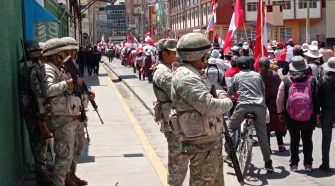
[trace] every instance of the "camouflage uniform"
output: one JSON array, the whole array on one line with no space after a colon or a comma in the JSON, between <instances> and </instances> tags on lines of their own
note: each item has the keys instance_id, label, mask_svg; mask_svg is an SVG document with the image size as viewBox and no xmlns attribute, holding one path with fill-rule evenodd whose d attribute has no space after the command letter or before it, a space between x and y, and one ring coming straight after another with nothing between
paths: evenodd
<instances>
[{"instance_id":1,"label":"camouflage uniform","mask_svg":"<svg viewBox=\"0 0 335 186\"><path fill-rule=\"evenodd\" d=\"M56 156L53 175L53 186L65 186L65 181L66 176L70 171L70 167L73 160L75 137L75 126L78 125L79 117L75 116L56 115L52 113L51 114L48 119L48 127L53 134L54 138L55 150ZM67 93L68 87L66 79L69 75L62 70L60 66L57 66L50 61L45 64L45 71L44 88L45 88L47 97L50 99L61 96L63 96ZM43 51L45 56L49 56L56 55L63 50L65 43L58 39L51 39L46 42L45 47Z\"/></svg>"},{"instance_id":2,"label":"camouflage uniform","mask_svg":"<svg viewBox=\"0 0 335 186\"><path fill-rule=\"evenodd\" d=\"M192 33L187 34L180 38L177 45L177 55L184 63L174 73L172 79L171 97L172 103L176 109L183 142L182 143L182 149L184 153L190 156L190 186L209 185L224 185L222 149L222 138L221 134L223 130L223 121L222 114L232 108L232 104L231 100L227 98L223 99L216 99L210 94L210 90L201 74L199 70L192 66L189 62L198 60L203 58L211 48L211 46L207 38L201 34ZM221 91L218 95L221 96Z\"/></svg>"},{"instance_id":3,"label":"camouflage uniform","mask_svg":"<svg viewBox=\"0 0 335 186\"><path fill-rule=\"evenodd\" d=\"M169 115L165 114L162 121L160 122L161 126L161 130L164 134L167 140L168 146L168 185L179 186L183 185L184 180L187 172L189 159L188 156L182 153L181 142L180 136L178 136L172 132L170 125L170 120ZM166 113L169 113L171 109L171 104L172 104L170 96L171 90L171 86L172 72L171 68L164 64L159 64L157 67L153 77L154 92L161 105L162 110L165 110Z\"/></svg>"},{"instance_id":4,"label":"camouflage uniform","mask_svg":"<svg viewBox=\"0 0 335 186\"><path fill-rule=\"evenodd\" d=\"M46 139L44 139L42 135L38 125L37 110L35 109L37 104L33 98L38 95L35 85L41 82L35 82L36 69L40 69L41 65L43 66L43 64L35 58L28 61L24 64L20 71L21 102L22 106L21 110L26 124L29 137L30 146L34 160L35 164L35 170L37 179L43 175L47 175L46 158L47 160L47 150L48 144ZM38 43L36 42L31 42L27 41L24 45L31 45L31 50L35 50L39 48ZM28 48L27 53L29 57L33 58L32 54ZM38 46L32 46L36 44Z\"/></svg>"},{"instance_id":5,"label":"camouflage uniform","mask_svg":"<svg viewBox=\"0 0 335 186\"><path fill-rule=\"evenodd\" d=\"M74 127L75 128L74 131L75 135L74 139L74 149L73 160L71 166L71 176L72 176L78 179L75 174L76 170L77 164L79 160L81 153L83 150L85 142L85 131L84 127L86 124L86 123L82 121L78 121ZM78 48L78 43L74 38L70 37L64 37L60 39L67 44L67 46L63 48L66 50L77 50L78 52L79 46ZM75 64L78 74L79 76L80 74L79 67L75 61L75 59L74 59L71 61ZM83 92L83 94L87 94L87 92Z\"/></svg>"}]
</instances>

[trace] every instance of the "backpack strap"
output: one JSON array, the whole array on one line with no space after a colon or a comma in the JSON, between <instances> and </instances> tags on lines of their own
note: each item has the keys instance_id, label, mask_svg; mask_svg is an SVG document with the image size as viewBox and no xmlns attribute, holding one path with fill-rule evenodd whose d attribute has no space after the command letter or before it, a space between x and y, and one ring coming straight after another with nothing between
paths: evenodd
<instances>
[{"instance_id":1,"label":"backpack strap","mask_svg":"<svg viewBox=\"0 0 335 186\"><path fill-rule=\"evenodd\" d=\"M284 104L286 105L287 99L288 101L288 96L289 88L291 84L291 82L289 76L285 76L283 80L284 84L285 91L284 96ZM284 108L286 111L286 107L285 105Z\"/></svg>"}]
</instances>

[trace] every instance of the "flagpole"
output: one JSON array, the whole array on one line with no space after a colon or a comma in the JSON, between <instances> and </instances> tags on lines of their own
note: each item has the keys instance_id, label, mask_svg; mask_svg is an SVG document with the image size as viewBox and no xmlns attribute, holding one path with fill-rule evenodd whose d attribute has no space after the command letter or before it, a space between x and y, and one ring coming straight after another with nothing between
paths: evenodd
<instances>
[{"instance_id":1,"label":"flagpole","mask_svg":"<svg viewBox=\"0 0 335 186\"><path fill-rule=\"evenodd\" d=\"M264 14L263 16L263 0L259 0L261 1L260 7L260 11L261 17L260 15L261 23L261 48L262 56L264 56L264 52L263 41L263 29L264 25L263 20L264 22L263 18Z\"/></svg>"},{"instance_id":2,"label":"flagpole","mask_svg":"<svg viewBox=\"0 0 335 186\"><path fill-rule=\"evenodd\" d=\"M243 20L243 24L245 35L246 42L248 40L247 35L245 23Z\"/></svg>"}]
</instances>

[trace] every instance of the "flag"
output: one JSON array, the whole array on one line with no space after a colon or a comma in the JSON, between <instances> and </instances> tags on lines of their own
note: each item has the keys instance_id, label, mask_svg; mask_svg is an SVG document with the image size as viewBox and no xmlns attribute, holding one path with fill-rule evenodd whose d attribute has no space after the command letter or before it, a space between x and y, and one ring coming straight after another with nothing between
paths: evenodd
<instances>
[{"instance_id":1,"label":"flag","mask_svg":"<svg viewBox=\"0 0 335 186\"><path fill-rule=\"evenodd\" d=\"M215 39L219 44L221 48L222 42L222 38L218 35L220 34L216 33L215 38Z\"/></svg>"},{"instance_id":2,"label":"flag","mask_svg":"<svg viewBox=\"0 0 335 186\"><path fill-rule=\"evenodd\" d=\"M258 71L260 70L259 65L259 61L260 57L264 56L268 56L266 47L268 44L267 29L266 22L265 9L264 5L263 0L258 0L258 9L256 27L256 33L255 44L254 57L255 59L254 68L257 72Z\"/></svg>"},{"instance_id":3,"label":"flag","mask_svg":"<svg viewBox=\"0 0 335 186\"><path fill-rule=\"evenodd\" d=\"M225 38L223 50L224 50L224 54L226 54L229 52L232 45L232 41L233 35L235 31L237 28L242 26L244 22L244 15L243 8L241 5L241 4L240 0L236 0L234 8L234 12L233 12L230 24L229 29L226 35L226 38Z\"/></svg>"}]
</instances>

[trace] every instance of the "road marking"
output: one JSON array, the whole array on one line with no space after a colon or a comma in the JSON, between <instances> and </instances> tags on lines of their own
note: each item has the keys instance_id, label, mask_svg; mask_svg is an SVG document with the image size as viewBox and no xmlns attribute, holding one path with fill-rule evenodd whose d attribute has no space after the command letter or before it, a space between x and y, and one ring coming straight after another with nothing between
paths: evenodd
<instances>
[{"instance_id":1,"label":"road marking","mask_svg":"<svg viewBox=\"0 0 335 186\"><path fill-rule=\"evenodd\" d=\"M148 139L140 125L124 99L115 85L112 81L110 77L109 76L109 81L114 92L117 98L122 106L128 117L140 141L143 146L144 150L148 157L153 167L158 175L163 186L167 186L167 171L160 159L156 153L153 147L150 143Z\"/></svg>"}]
</instances>

